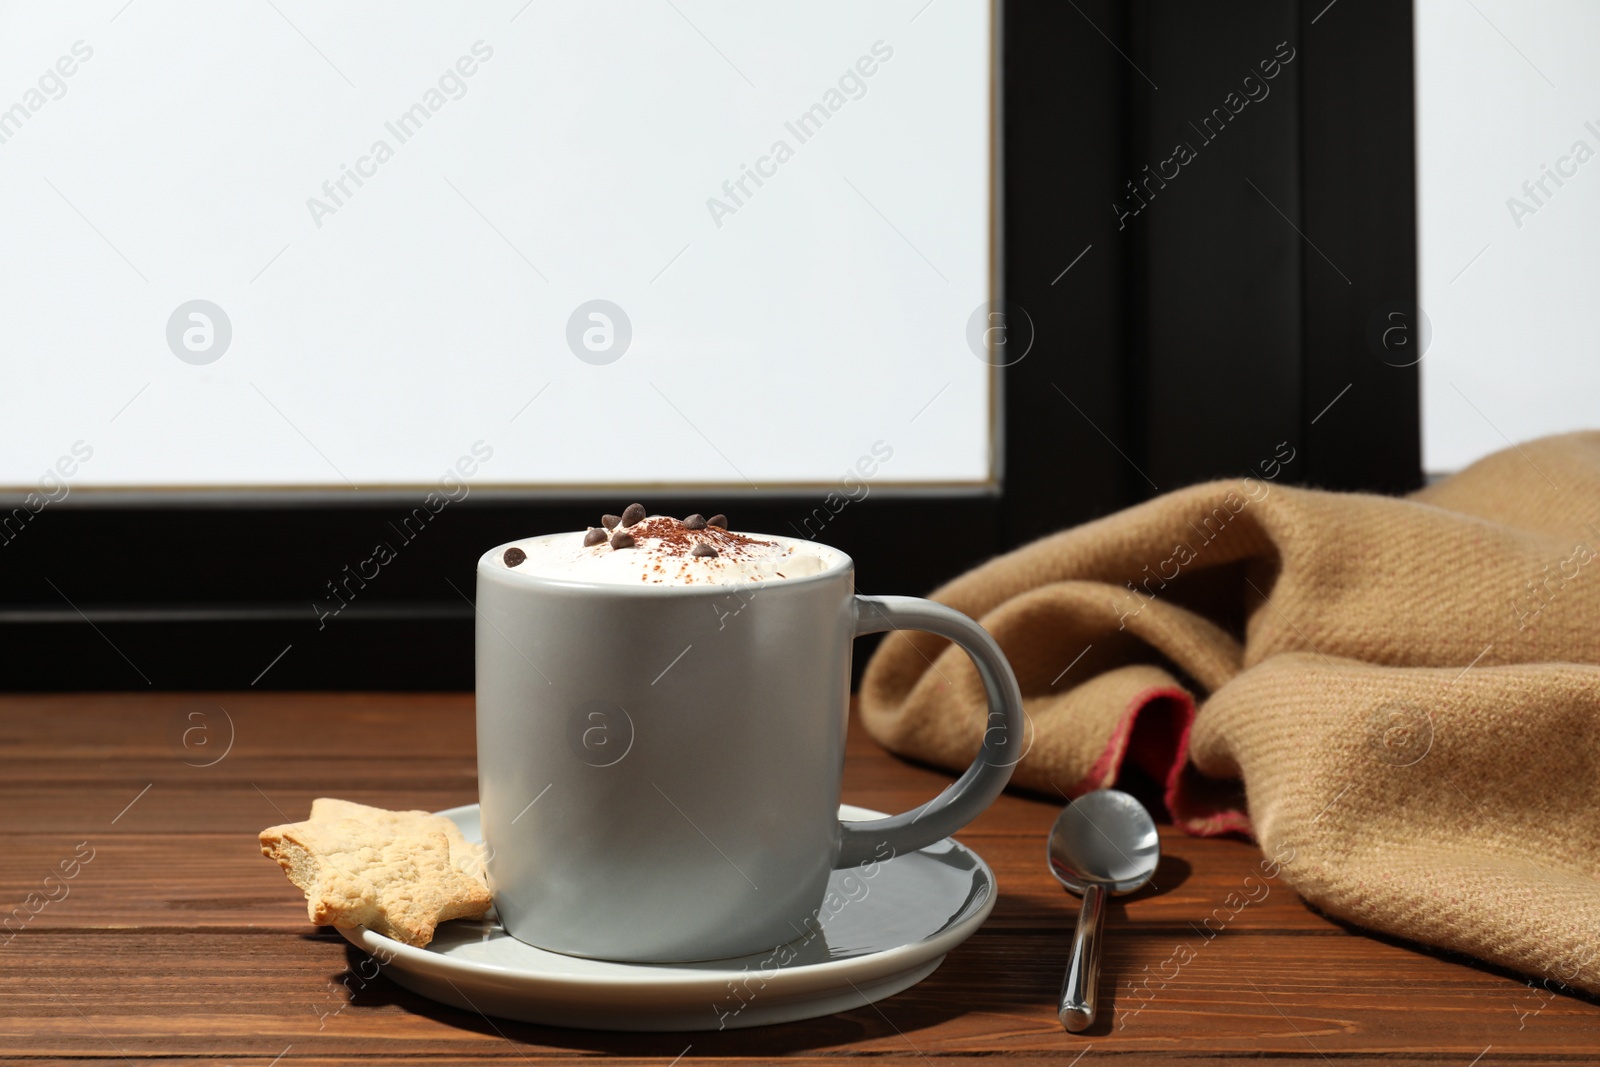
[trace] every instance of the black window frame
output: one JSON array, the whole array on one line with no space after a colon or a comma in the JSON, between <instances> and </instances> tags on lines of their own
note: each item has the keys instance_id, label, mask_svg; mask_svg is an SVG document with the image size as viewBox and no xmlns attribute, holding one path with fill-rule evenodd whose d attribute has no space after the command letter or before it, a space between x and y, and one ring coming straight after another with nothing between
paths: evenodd
<instances>
[{"instance_id":1,"label":"black window frame","mask_svg":"<svg viewBox=\"0 0 1600 1067\"><path fill-rule=\"evenodd\" d=\"M1008 0L999 6L1001 272L998 284L1014 321L1025 308L1035 336L1029 355L1001 372L1000 486L993 492L872 492L832 513L817 535L854 556L862 591L922 594L999 552L1199 479L1251 473L1285 441L1295 454L1281 480L1335 489L1401 493L1422 484L1417 369L1374 348L1373 321L1416 304L1412 5L1374 0L1189 5L1170 0L1080 0L1064 5ZM581 527L630 501L591 493L531 497L477 492L448 508L337 615L318 617L326 583L339 581L406 508L399 501L333 494L294 501L195 496L165 501L78 493L43 509L0 546L0 647L7 649L7 689L470 689L474 560L487 547L533 533ZM1133 219L1118 216L1130 182L1169 153L1173 123L1208 110L1282 40L1296 52L1271 88ZM632 494L660 513L726 510L739 528L787 533L823 503L825 491L708 493L640 489Z\"/></svg>"}]
</instances>

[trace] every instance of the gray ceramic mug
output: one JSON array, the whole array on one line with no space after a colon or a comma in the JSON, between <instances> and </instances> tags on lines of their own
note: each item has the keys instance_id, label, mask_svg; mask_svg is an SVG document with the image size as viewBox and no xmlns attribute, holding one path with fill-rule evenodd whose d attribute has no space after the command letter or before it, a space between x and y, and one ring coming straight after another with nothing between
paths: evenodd
<instances>
[{"instance_id":1,"label":"gray ceramic mug","mask_svg":"<svg viewBox=\"0 0 1600 1067\"><path fill-rule=\"evenodd\" d=\"M789 542L823 555L828 566L815 575L729 586L633 586L585 583L521 573L502 564L503 545L480 557L477 574L476 695L479 787L490 886L502 924L518 940L560 953L615 960L654 962L718 959L771 949L803 935L823 901L830 871L920 849L960 830L999 796L1021 751L1024 729L1019 688L1000 648L978 624L952 609L918 598L854 595L854 565L844 553L809 542ZM891 629L925 630L952 639L973 657L990 704L980 751L967 771L933 800L910 812L869 822L838 821L854 637Z\"/></svg>"}]
</instances>

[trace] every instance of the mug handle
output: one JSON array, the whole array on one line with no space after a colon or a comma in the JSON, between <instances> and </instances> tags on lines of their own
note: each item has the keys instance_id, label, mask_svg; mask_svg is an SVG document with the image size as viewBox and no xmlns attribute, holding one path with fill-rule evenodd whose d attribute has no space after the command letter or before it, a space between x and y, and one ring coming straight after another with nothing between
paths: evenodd
<instances>
[{"instance_id":1,"label":"mug handle","mask_svg":"<svg viewBox=\"0 0 1600 1067\"><path fill-rule=\"evenodd\" d=\"M1021 755L1010 756L1024 742L1025 730L1021 691L1005 656L990 634L968 616L936 602L914 597L856 595L856 636L903 629L925 631L950 639L965 650L972 659L985 688L989 710L981 748L971 767L934 799L906 813L863 822L840 822L840 847L833 867L840 869L915 851L948 837L967 825L1000 795Z\"/></svg>"}]
</instances>

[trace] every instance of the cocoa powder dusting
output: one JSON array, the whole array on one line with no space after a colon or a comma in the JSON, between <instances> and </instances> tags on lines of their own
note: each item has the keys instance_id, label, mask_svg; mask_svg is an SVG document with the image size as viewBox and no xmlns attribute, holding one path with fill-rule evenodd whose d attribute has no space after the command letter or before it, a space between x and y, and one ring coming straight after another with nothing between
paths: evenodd
<instances>
[{"instance_id":1,"label":"cocoa powder dusting","mask_svg":"<svg viewBox=\"0 0 1600 1067\"><path fill-rule=\"evenodd\" d=\"M748 556L747 549L754 546L769 547L777 543L747 536L709 525L700 529L692 529L679 520L669 516L654 516L643 520L628 530L636 542L650 540L659 551L672 556L689 557L697 544L705 544L715 549L720 556L735 560Z\"/></svg>"}]
</instances>

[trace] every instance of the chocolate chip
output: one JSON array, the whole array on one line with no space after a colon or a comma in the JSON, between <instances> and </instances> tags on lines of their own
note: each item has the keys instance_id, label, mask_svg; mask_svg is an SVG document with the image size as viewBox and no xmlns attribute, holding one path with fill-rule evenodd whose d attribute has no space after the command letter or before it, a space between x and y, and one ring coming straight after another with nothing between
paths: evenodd
<instances>
[{"instance_id":1,"label":"chocolate chip","mask_svg":"<svg viewBox=\"0 0 1600 1067\"><path fill-rule=\"evenodd\" d=\"M514 568L526 560L526 554L522 549L513 546L505 550L503 554L503 560L506 566Z\"/></svg>"},{"instance_id":2,"label":"chocolate chip","mask_svg":"<svg viewBox=\"0 0 1600 1067\"><path fill-rule=\"evenodd\" d=\"M646 515L645 509L642 504L632 503L625 509L621 517L621 525L625 527L633 526L644 519Z\"/></svg>"},{"instance_id":3,"label":"chocolate chip","mask_svg":"<svg viewBox=\"0 0 1600 1067\"><path fill-rule=\"evenodd\" d=\"M621 521L620 516L610 514L602 515L602 525L607 530L614 529Z\"/></svg>"},{"instance_id":4,"label":"chocolate chip","mask_svg":"<svg viewBox=\"0 0 1600 1067\"><path fill-rule=\"evenodd\" d=\"M635 540L632 535L622 531L618 531L612 535L610 542L612 549L623 549L635 547Z\"/></svg>"},{"instance_id":5,"label":"chocolate chip","mask_svg":"<svg viewBox=\"0 0 1600 1067\"><path fill-rule=\"evenodd\" d=\"M701 515L697 513L689 516L682 521L686 528L692 530L697 530L705 528L707 524L706 519Z\"/></svg>"},{"instance_id":6,"label":"chocolate chip","mask_svg":"<svg viewBox=\"0 0 1600 1067\"><path fill-rule=\"evenodd\" d=\"M590 528L585 535L583 543L584 547L591 547L606 542L607 538L607 534L605 530L600 528Z\"/></svg>"},{"instance_id":7,"label":"chocolate chip","mask_svg":"<svg viewBox=\"0 0 1600 1067\"><path fill-rule=\"evenodd\" d=\"M728 521L725 515L718 514L713 516L707 520L707 524L714 527L718 527L726 530L728 526Z\"/></svg>"},{"instance_id":8,"label":"chocolate chip","mask_svg":"<svg viewBox=\"0 0 1600 1067\"><path fill-rule=\"evenodd\" d=\"M696 543L691 551L691 555L695 557L716 557L720 554L717 549L709 544L703 543Z\"/></svg>"}]
</instances>

